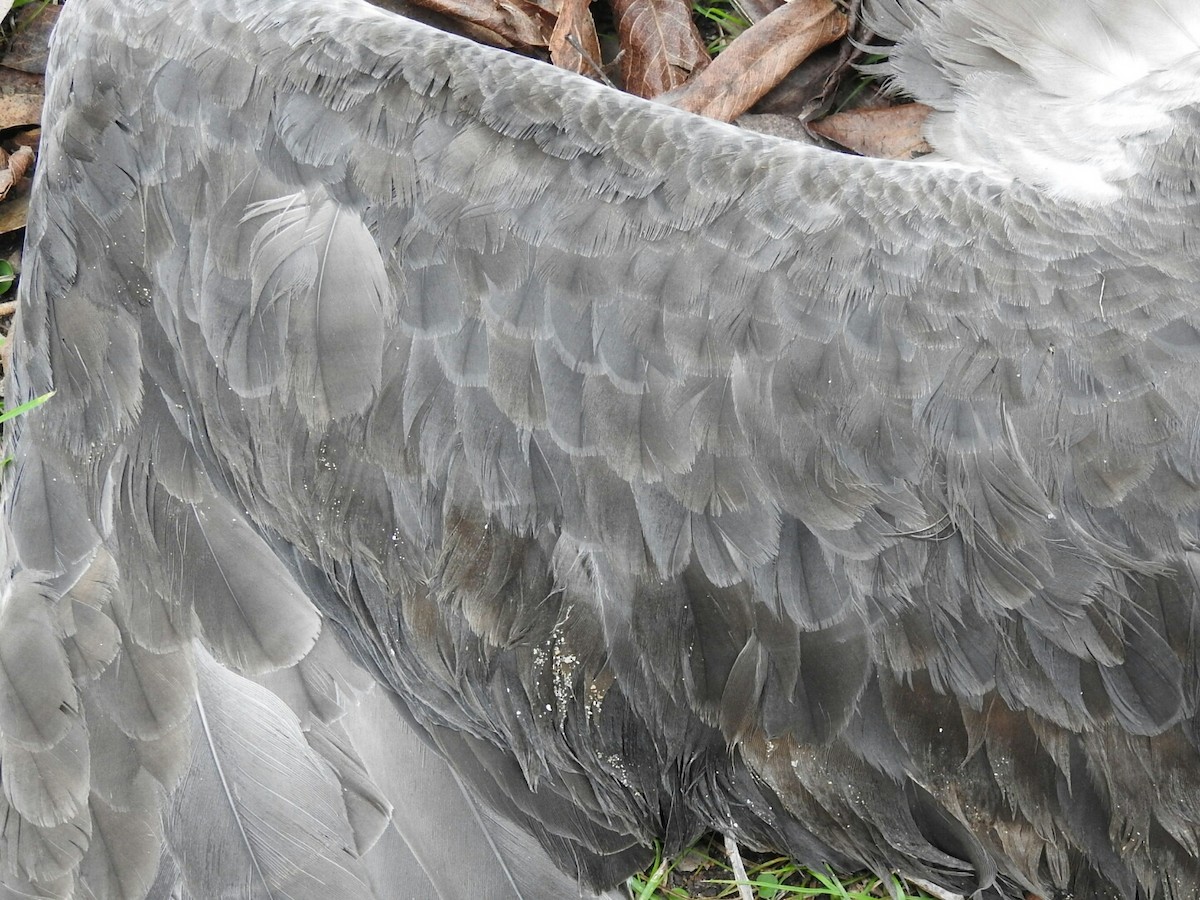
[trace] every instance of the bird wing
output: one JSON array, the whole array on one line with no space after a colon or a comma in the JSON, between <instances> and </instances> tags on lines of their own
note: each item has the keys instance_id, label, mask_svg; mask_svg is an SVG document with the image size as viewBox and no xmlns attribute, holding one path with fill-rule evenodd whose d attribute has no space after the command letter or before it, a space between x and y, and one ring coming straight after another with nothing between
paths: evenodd
<instances>
[{"instance_id":1,"label":"bird wing","mask_svg":"<svg viewBox=\"0 0 1200 900\"><path fill-rule=\"evenodd\" d=\"M1195 112L1165 109L1133 150L1160 153L1104 203L1060 197L973 167L861 160L744 133L346 1L170 3L69 5L57 38L12 386L16 398L59 392L17 429L8 506L10 582L0 623L0 734L31 762L4 766L11 885L63 891L73 877L98 895L197 894L359 896L409 870L455 897L445 830L418 840L421 812L456 787L443 828L474 820L461 871L507 896L512 867L564 868L568 885L615 883L659 836L677 844L713 825L833 861L849 859L981 887L1001 872L1026 884L1056 878L1080 852L1112 880L1133 878L1110 846L1109 828L1153 821L1178 839L1196 825L1187 764L1151 808L1144 776L1088 789L1128 799L1126 813L1067 810L1059 799L1127 734L1168 739L1195 710L1192 551L1178 522L1198 506L1191 441L1196 405L1195 198L1180 190ZM1007 836L980 835L962 792L999 809L1000 784L1013 783ZM416 785L385 769L389 742L414 766L437 769ZM999 762L974 784L952 774L982 746Z\"/></svg>"}]
</instances>

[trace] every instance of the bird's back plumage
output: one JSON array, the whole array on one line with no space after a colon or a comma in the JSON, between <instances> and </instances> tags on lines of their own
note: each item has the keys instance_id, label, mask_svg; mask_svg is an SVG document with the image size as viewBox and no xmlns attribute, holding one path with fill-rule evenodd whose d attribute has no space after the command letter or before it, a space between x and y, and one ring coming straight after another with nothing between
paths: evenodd
<instances>
[{"instance_id":1,"label":"bird's back plumage","mask_svg":"<svg viewBox=\"0 0 1200 900\"><path fill-rule=\"evenodd\" d=\"M1196 167L1200 57L1185 28L1176 53L1113 90L1151 99L1139 114L1110 124L1111 145L1082 178L1063 180L990 141L924 165L856 159L751 135L467 43L347 0L199 3L71 3L56 40L9 397L58 393L16 426L6 506L7 584L0 609L0 718L4 885L37 896L566 896L608 887L648 860L654 839L676 849L710 827L817 862L895 870L983 896L1191 897L1200 889L1197 746L1196 411L1200 409ZM906 53L985 7L913 2L875 7ZM917 88L970 97L974 77L946 64ZM965 60L1036 86L1036 64ZM965 113L946 100L943 127L971 134ZM1063 0L1064 14L1109 6Z\"/></svg>"}]
</instances>

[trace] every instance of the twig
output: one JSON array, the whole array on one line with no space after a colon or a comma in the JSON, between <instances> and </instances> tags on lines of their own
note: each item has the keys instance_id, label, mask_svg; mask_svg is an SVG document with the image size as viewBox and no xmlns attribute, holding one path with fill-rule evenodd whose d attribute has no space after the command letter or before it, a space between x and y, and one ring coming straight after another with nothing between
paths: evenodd
<instances>
[{"instance_id":1,"label":"twig","mask_svg":"<svg viewBox=\"0 0 1200 900\"><path fill-rule=\"evenodd\" d=\"M749 878L736 841L731 833L726 832L723 836L725 850L734 873L734 877L740 900L754 900L753 892L749 883Z\"/></svg>"},{"instance_id":2,"label":"twig","mask_svg":"<svg viewBox=\"0 0 1200 900\"><path fill-rule=\"evenodd\" d=\"M590 66L603 82L607 86L615 89L616 85L611 80L608 76L603 65L589 53L588 53L574 34L567 34L564 39L580 57L583 60Z\"/></svg>"},{"instance_id":3,"label":"twig","mask_svg":"<svg viewBox=\"0 0 1200 900\"><path fill-rule=\"evenodd\" d=\"M940 900L965 900L964 896L960 894L954 893L925 880L913 877L905 876L905 880L910 884L920 889L931 896Z\"/></svg>"}]
</instances>

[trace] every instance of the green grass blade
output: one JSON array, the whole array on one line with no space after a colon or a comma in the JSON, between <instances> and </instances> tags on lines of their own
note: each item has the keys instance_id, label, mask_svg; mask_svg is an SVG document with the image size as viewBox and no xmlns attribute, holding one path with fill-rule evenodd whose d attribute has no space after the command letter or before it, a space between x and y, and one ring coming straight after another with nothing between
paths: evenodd
<instances>
[{"instance_id":1,"label":"green grass blade","mask_svg":"<svg viewBox=\"0 0 1200 900\"><path fill-rule=\"evenodd\" d=\"M54 395L55 391L51 391L25 402L11 409L6 410L0 413L0 424L8 421L39 406L48 400Z\"/></svg>"}]
</instances>

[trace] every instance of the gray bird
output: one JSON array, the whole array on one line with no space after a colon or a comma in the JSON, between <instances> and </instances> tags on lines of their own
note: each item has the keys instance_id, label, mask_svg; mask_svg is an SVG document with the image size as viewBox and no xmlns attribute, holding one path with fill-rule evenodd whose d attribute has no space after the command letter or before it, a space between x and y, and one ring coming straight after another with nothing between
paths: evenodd
<instances>
[{"instance_id":1,"label":"gray bird","mask_svg":"<svg viewBox=\"0 0 1200 900\"><path fill-rule=\"evenodd\" d=\"M344 0L71 0L55 38L7 401L57 393L11 429L0 548L0 896L69 898L595 898L651 859L654 840L673 853L708 828L815 863L895 871L979 898L1175 899L1200 897L1200 193L1200 6L1186 0L875 0L871 20L896 46L881 70L935 110L927 131L937 154L916 163L860 159L738 131Z\"/></svg>"}]
</instances>

